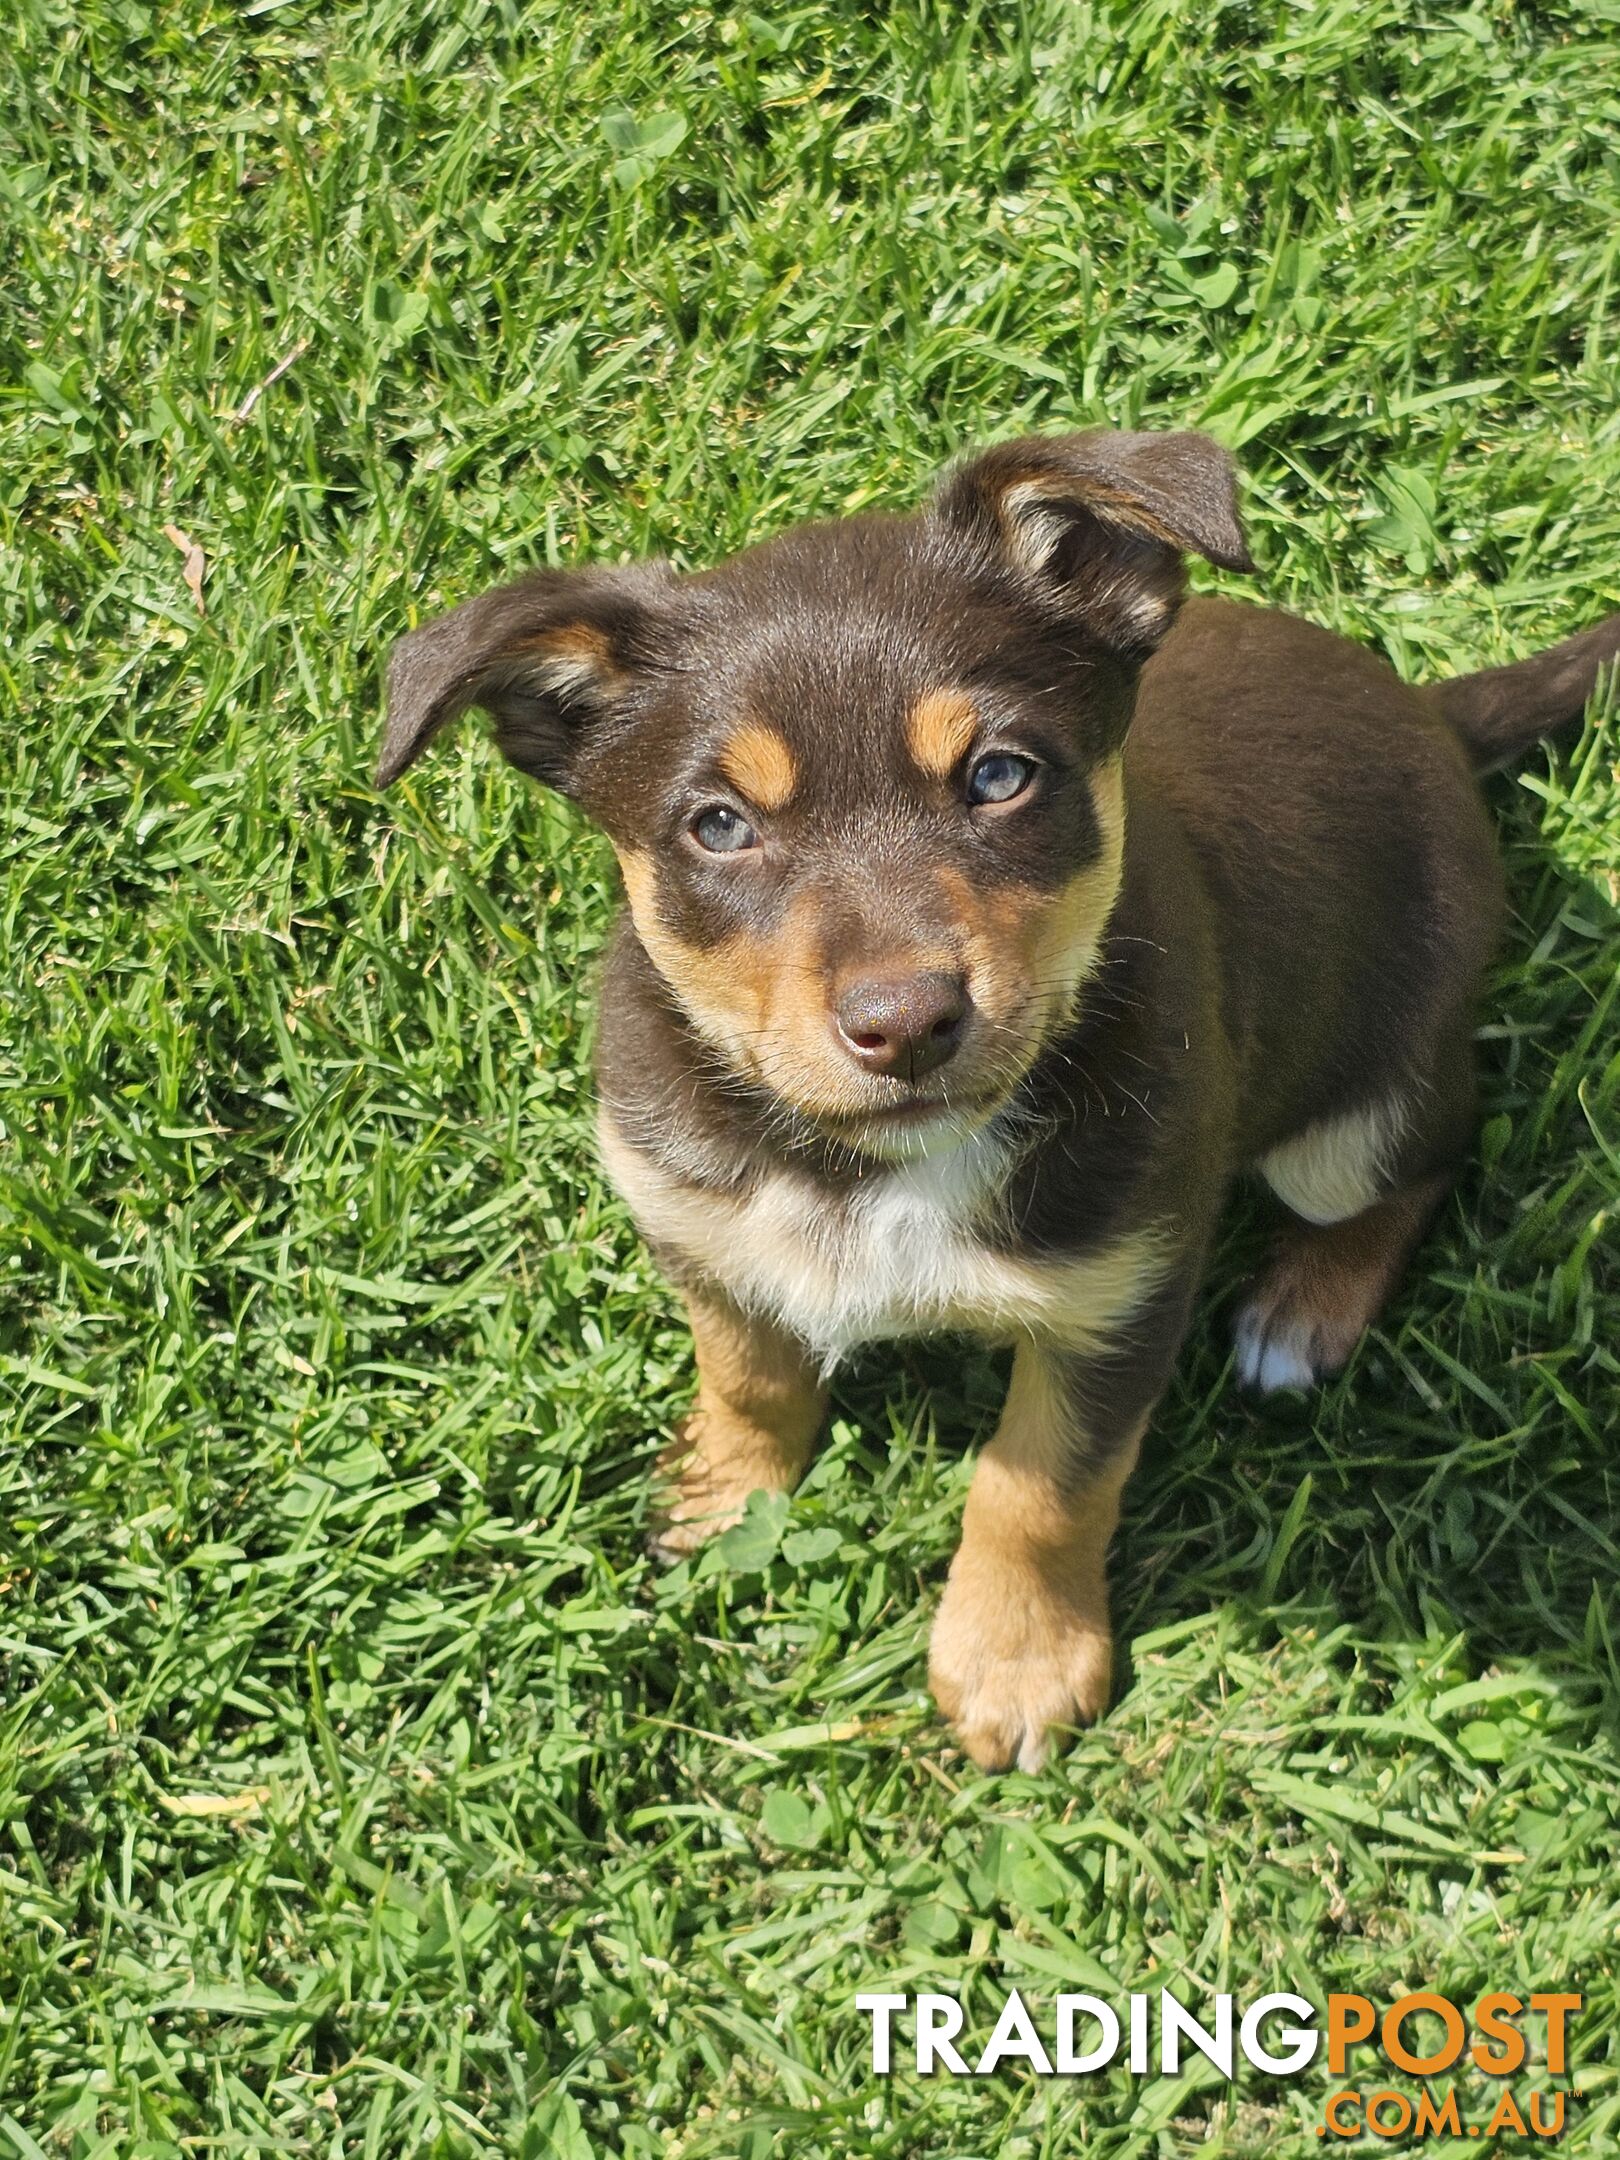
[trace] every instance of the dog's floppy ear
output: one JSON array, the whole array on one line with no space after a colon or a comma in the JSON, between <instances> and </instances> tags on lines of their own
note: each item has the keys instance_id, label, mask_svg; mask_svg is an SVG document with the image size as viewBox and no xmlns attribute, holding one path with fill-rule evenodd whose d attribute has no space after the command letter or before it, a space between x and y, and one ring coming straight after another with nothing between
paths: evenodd
<instances>
[{"instance_id":1,"label":"dog's floppy ear","mask_svg":"<svg viewBox=\"0 0 1620 2160\"><path fill-rule=\"evenodd\" d=\"M1131 657L1146 657L1167 632L1184 592L1182 554L1193 550L1225 569L1253 570L1236 509L1233 468L1225 452L1210 438L1193 430L1164 433L1096 430L1053 437L1032 437L997 445L947 472L936 496L935 516L991 553L1053 612L1072 618L1108 645Z\"/></svg>"},{"instance_id":2,"label":"dog's floppy ear","mask_svg":"<svg viewBox=\"0 0 1620 2160\"><path fill-rule=\"evenodd\" d=\"M420 756L436 732L475 705L494 715L498 745L515 766L567 793L585 733L618 706L653 636L657 601L668 589L669 573L661 563L618 569L535 572L475 598L409 632L395 647L389 666L386 729L374 783L386 788Z\"/></svg>"}]
</instances>

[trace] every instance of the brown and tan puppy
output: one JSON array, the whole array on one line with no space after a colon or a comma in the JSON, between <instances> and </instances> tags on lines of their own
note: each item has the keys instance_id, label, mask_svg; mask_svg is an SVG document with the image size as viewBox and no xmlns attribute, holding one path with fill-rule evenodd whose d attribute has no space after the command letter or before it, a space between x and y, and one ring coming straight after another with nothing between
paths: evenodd
<instances>
[{"instance_id":1,"label":"brown and tan puppy","mask_svg":"<svg viewBox=\"0 0 1620 2160\"><path fill-rule=\"evenodd\" d=\"M920 513L805 526L692 577L660 565L534 574L412 631L395 652L379 785L392 781L466 707L486 707L515 765L576 799L613 840L629 898L603 982L598 1068L604 1160L690 1307L699 1371L658 1545L679 1554L737 1518L750 1492L791 1488L816 1441L828 1368L859 1342L937 1329L970 1330L1017 1345L1005 1413L979 1460L930 1646L934 1694L978 1763L1040 1765L1051 1733L1104 1710L1112 1662L1104 1559L1145 1424L1174 1360L1223 1195L1237 1172L1256 1168L1288 1211L1274 1253L1237 1317L1238 1372L1257 1387L1305 1386L1342 1365L1373 1318L1469 1145L1474 1004L1502 911L1493 835L1474 778L1580 712L1601 664L1620 653L1620 616L1535 661L1423 690L1367 651L1284 613L1183 595L1182 552L1249 569L1226 456L1202 435L1092 433L1005 443L953 469Z\"/></svg>"}]
</instances>

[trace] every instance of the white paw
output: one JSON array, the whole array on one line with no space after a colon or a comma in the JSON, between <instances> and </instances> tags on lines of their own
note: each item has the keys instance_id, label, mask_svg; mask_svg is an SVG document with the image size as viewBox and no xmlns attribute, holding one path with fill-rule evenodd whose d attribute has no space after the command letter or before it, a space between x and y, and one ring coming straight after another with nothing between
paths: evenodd
<instances>
[{"instance_id":1,"label":"white paw","mask_svg":"<svg viewBox=\"0 0 1620 2160\"><path fill-rule=\"evenodd\" d=\"M1243 1385L1267 1394L1286 1389L1305 1390L1314 1386L1324 1373L1313 1357L1313 1329L1266 1316L1251 1306L1240 1314L1233 1329L1237 1377Z\"/></svg>"}]
</instances>

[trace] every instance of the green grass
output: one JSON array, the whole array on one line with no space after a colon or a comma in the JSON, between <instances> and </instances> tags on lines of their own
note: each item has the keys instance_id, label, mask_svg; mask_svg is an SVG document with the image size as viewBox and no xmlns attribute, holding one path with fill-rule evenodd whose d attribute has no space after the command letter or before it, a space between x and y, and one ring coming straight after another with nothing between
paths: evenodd
<instances>
[{"instance_id":1,"label":"green grass","mask_svg":"<svg viewBox=\"0 0 1620 2160\"><path fill-rule=\"evenodd\" d=\"M526 2154L887 2156L1309 2154L1329 2082L872 2078L858 1987L960 1991L980 2032L1006 1986L1239 1990L1581 1988L1571 2154L1610 2153L1620 2130L1620 1513L1614 1441L1620 1395L1620 742L1613 719L1492 786L1513 876L1514 927L1482 1015L1485 1141L1408 1285L1341 1385L1257 1408L1229 1384L1224 1316L1263 1224L1241 1204L1133 1496L1115 1567L1130 1682L1110 1720L1043 1778L980 1779L951 1752L923 1691L925 1630L1002 1372L971 1348L922 1345L852 1371L806 1489L698 1563L659 1576L642 1557L649 1461L692 1381L677 1311L592 1162L587 1065L592 970L613 900L605 845L463 731L383 803L367 789L385 648L410 621L520 565L665 550L693 564L805 514L910 500L961 443L1034 425L1204 422L1238 453L1263 592L1379 644L1409 673L1516 657L1620 604L1620 17L1600 1L1417 16L1387 0L869 8L833 0L763 14L526 6L17 0L0 53L4 943L0 1110L0 2156ZM206 555L203 620L166 523Z\"/></svg>"}]
</instances>

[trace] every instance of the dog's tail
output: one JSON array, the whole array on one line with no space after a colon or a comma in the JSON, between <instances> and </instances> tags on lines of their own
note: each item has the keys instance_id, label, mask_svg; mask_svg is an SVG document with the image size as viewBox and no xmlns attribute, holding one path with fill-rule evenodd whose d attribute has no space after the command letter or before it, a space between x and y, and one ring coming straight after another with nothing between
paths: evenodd
<instances>
[{"instance_id":1,"label":"dog's tail","mask_svg":"<svg viewBox=\"0 0 1620 2160\"><path fill-rule=\"evenodd\" d=\"M1484 775L1510 762L1542 737L1579 720L1602 672L1620 660L1620 613L1534 657L1430 686L1427 693L1464 744L1475 772Z\"/></svg>"}]
</instances>

